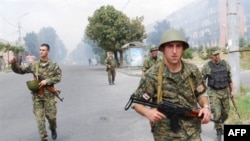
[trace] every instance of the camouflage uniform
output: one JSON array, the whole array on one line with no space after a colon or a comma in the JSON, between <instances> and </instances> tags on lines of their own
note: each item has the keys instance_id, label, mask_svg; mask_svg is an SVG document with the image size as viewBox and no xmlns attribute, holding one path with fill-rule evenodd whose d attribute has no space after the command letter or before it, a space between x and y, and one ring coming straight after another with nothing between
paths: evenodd
<instances>
[{"instance_id":1,"label":"camouflage uniform","mask_svg":"<svg viewBox=\"0 0 250 141\"><path fill-rule=\"evenodd\" d=\"M109 84L114 84L116 73L115 68L117 67L117 63L115 59L113 57L112 59L108 57L107 57L104 62L104 63L107 67L109 65L112 67L108 69L109 68L106 69L108 74L108 80Z\"/></svg>"},{"instance_id":2,"label":"camouflage uniform","mask_svg":"<svg viewBox=\"0 0 250 141\"><path fill-rule=\"evenodd\" d=\"M200 96L206 96L206 93L192 93L192 89L198 87L196 86L202 85L205 87L204 81L203 80L201 74L196 66L182 61L182 66L183 66L181 71L176 73L171 73L165 65L163 68L162 89L162 93L163 101L169 101L177 105L182 106L188 107L192 109L199 109L197 102ZM160 121L156 123L153 127L153 134L155 141L201 141L200 135L201 131L201 122L199 119L183 117L180 117L179 122L181 129L180 131L176 133L172 131L170 125L170 121L168 118ZM140 99L144 99L143 96L146 92L151 98L152 102L156 103L157 99L157 95L158 77L159 66L163 64L158 63L146 72L145 75L141 78L139 86L133 94L136 97ZM191 78L193 84L190 84L189 78Z\"/></svg>"},{"instance_id":3,"label":"camouflage uniform","mask_svg":"<svg viewBox=\"0 0 250 141\"><path fill-rule=\"evenodd\" d=\"M221 122L219 123L215 123L215 129L223 128L223 124L228 117L229 112L230 108L229 98L230 92L229 85L225 88L219 89L215 89L208 86L208 88L207 92L209 96L210 99L211 111L213 115L213 119ZM205 80L211 75L211 68L208 63L211 61L209 61L203 66L202 70L202 74ZM228 75L229 79L229 84L232 80L231 79L231 73L230 69L231 69L230 65L224 60L226 62L227 74L224 75ZM222 65L220 60L220 62L218 65L218 66Z\"/></svg>"},{"instance_id":4,"label":"camouflage uniform","mask_svg":"<svg viewBox=\"0 0 250 141\"><path fill-rule=\"evenodd\" d=\"M46 140L48 135L47 134L46 130L45 117L46 117L49 123L49 129L57 129L56 116L57 111L56 106L56 102L55 95L51 93L45 88L44 92L43 94L33 93L32 97L33 101L33 112L36 118L38 126L39 133L42 140ZM15 63L14 62L11 66L12 70L16 73L22 74L29 73L35 73L36 71L37 65L38 67L38 75L43 77L47 81L47 85L52 85L52 86L57 83L60 82L62 74L61 75L61 70L55 61L49 60L47 62L35 61L31 63L26 67L22 67Z\"/></svg>"},{"instance_id":5,"label":"camouflage uniform","mask_svg":"<svg viewBox=\"0 0 250 141\"><path fill-rule=\"evenodd\" d=\"M142 71L145 72L155 64L156 64L162 61L162 59L158 56L155 58L154 58L151 56L150 56L146 58L143 63Z\"/></svg>"}]
</instances>

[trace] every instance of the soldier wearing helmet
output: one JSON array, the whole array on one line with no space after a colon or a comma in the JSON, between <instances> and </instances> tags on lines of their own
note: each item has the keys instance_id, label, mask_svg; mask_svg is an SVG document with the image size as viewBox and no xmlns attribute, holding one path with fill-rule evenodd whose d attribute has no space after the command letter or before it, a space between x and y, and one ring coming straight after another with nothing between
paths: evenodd
<instances>
[{"instance_id":1,"label":"soldier wearing helmet","mask_svg":"<svg viewBox=\"0 0 250 141\"><path fill-rule=\"evenodd\" d=\"M32 94L33 106L33 111L37 121L39 134L40 134L41 141L48 141L48 135L46 129L46 124L45 120L47 119L49 124L49 127L51 131L51 136L54 141L57 137L57 133L56 130L57 126L56 115L57 112L55 95L48 89L48 86L53 87L53 86L61 81L62 74L60 68L55 61L50 60L48 57L50 49L50 46L47 44L41 44L39 54L40 52L40 59L37 61L32 62L28 65L24 67L21 67L17 62L16 58L14 58L10 61L12 70L16 73L20 74L33 73L34 76L35 74L35 79L26 82L28 88L31 92ZM43 78L41 80L37 77Z\"/></svg>"},{"instance_id":2,"label":"soldier wearing helmet","mask_svg":"<svg viewBox=\"0 0 250 141\"><path fill-rule=\"evenodd\" d=\"M214 120L220 121L216 123L214 123L214 127L216 131L216 141L221 141L222 139L222 135L224 134L223 127L223 126L229 115L230 108L230 104L229 100L234 97L233 90L232 73L230 64L225 60L220 58L220 49L216 47L210 49L211 53L210 54L211 59L202 66L201 72L203 76L203 78L207 83L208 88L207 93L209 96L211 105L211 109L213 116Z\"/></svg>"},{"instance_id":3,"label":"soldier wearing helmet","mask_svg":"<svg viewBox=\"0 0 250 141\"><path fill-rule=\"evenodd\" d=\"M116 83L114 83L116 75L116 74L117 63L114 57L113 56L113 52L108 52L107 55L107 57L104 61L105 67L106 65L106 69L108 76L108 81L109 85L113 85Z\"/></svg>"},{"instance_id":4,"label":"soldier wearing helmet","mask_svg":"<svg viewBox=\"0 0 250 141\"><path fill-rule=\"evenodd\" d=\"M145 72L155 64L159 63L162 59L160 59L162 58L158 56L158 46L157 46L154 44L153 43L150 47L150 55L144 59L142 70L142 76L143 76Z\"/></svg>"},{"instance_id":5,"label":"soldier wearing helmet","mask_svg":"<svg viewBox=\"0 0 250 141\"><path fill-rule=\"evenodd\" d=\"M141 79L140 83L138 87L133 94L133 96L139 99L144 100L151 101L157 104L163 101L170 102L178 106L187 107L191 109L195 109L199 111L197 116L201 118L194 118L179 116L178 119L178 125L176 129L171 126L172 120L171 115L165 115L154 108L148 108L147 106L140 104L135 104L132 106L135 111L144 116L151 122L152 133L155 141L165 141L169 140L182 141L186 140L201 141L201 124L209 123L211 114L208 97L206 93L206 87L203 79L198 67L192 64L186 62L181 59L185 49L189 48L189 45L184 36L180 31L173 29L169 29L163 34L159 45L159 49L163 54L164 58L162 62L155 65L150 68L144 75Z\"/></svg>"}]
</instances>

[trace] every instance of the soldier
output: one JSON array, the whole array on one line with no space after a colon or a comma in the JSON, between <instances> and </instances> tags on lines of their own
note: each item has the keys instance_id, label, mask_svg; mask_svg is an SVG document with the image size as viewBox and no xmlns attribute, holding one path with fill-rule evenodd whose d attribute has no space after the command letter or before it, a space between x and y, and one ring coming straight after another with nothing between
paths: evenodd
<instances>
[{"instance_id":1,"label":"soldier","mask_svg":"<svg viewBox=\"0 0 250 141\"><path fill-rule=\"evenodd\" d=\"M133 96L139 99L144 100L150 101L156 103L163 101L171 102L179 106L188 107L192 109L199 109L199 114L198 114L201 118L197 118L179 117L179 122L180 128L177 132L171 129L170 119L171 115L166 116L155 108L149 108L141 104L135 104L132 106L136 112L144 116L152 123L151 126L153 135L155 141L185 141L189 140L196 141L201 141L201 123L208 123L211 117L208 95L207 97L206 91L206 87L201 74L197 66L184 62L181 58L183 54L185 49L189 48L189 45L186 40L183 34L180 31L173 29L168 30L162 35L159 47L159 50L163 53L164 61L153 66L147 71L141 79L139 86L133 94ZM162 87L157 87L162 85Z\"/></svg>"},{"instance_id":2,"label":"soldier","mask_svg":"<svg viewBox=\"0 0 250 141\"><path fill-rule=\"evenodd\" d=\"M56 127L57 129L56 114L57 112L55 95L49 91L46 87L47 86L52 86L57 83L61 81L61 77L62 75L61 70L57 64L57 63L49 59L48 56L50 50L50 46L47 44L41 44L40 49L40 59L39 61L35 61L31 63L27 66L23 67L20 66L17 61L15 57L10 61L12 70L16 73L20 74L31 73L36 76L36 80L31 81L27 81L27 85L30 90L32 91L33 107L33 111L37 121L39 133L40 135L41 141L48 141L46 129L45 119L47 118L51 132L51 136L54 141L57 137L57 136ZM38 81L37 77L43 78L43 80Z\"/></svg>"},{"instance_id":3,"label":"soldier","mask_svg":"<svg viewBox=\"0 0 250 141\"><path fill-rule=\"evenodd\" d=\"M114 85L114 83L116 75L116 70L115 70L117 66L117 63L113 56L113 53L112 52L108 52L108 56L105 60L104 63L106 67L106 70L108 74L108 79L109 85Z\"/></svg>"},{"instance_id":4,"label":"soldier","mask_svg":"<svg viewBox=\"0 0 250 141\"><path fill-rule=\"evenodd\" d=\"M214 128L216 129L217 135L216 139L217 141L221 141L221 137L224 133L223 128L223 124L228 117L229 112L230 108L229 97L233 98L233 86L231 72L231 68L229 64L224 60L220 60L220 53L219 48L212 48L211 51L211 60L206 63L203 67L202 69L202 73L204 80L207 80L207 84L208 88L207 92L210 98L211 110L213 115L213 119L219 121L219 123L215 123Z\"/></svg>"},{"instance_id":5,"label":"soldier","mask_svg":"<svg viewBox=\"0 0 250 141\"><path fill-rule=\"evenodd\" d=\"M155 64L159 63L162 59L158 56L158 47L154 44L152 44L150 48L150 56L149 56L146 58L145 59L143 63L142 72L142 76L143 76L145 72Z\"/></svg>"}]
</instances>

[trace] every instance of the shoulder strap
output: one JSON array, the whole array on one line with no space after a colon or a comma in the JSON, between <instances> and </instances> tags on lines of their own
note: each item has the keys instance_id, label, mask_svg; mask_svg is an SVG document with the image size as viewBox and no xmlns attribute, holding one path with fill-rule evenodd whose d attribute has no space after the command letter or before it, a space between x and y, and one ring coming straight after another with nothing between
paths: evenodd
<instances>
[{"instance_id":1,"label":"shoulder strap","mask_svg":"<svg viewBox=\"0 0 250 141\"><path fill-rule=\"evenodd\" d=\"M162 100L162 78L163 70L164 62L163 60L160 64L158 74L158 80L157 95L157 103L160 103Z\"/></svg>"},{"instance_id":2,"label":"shoulder strap","mask_svg":"<svg viewBox=\"0 0 250 141\"><path fill-rule=\"evenodd\" d=\"M35 62L35 74L37 78L36 78L38 81L38 72L39 66L39 62L37 62L39 61Z\"/></svg>"},{"instance_id":3,"label":"shoulder strap","mask_svg":"<svg viewBox=\"0 0 250 141\"><path fill-rule=\"evenodd\" d=\"M193 96L194 94L194 87L193 82L191 76L189 76L189 82L192 92Z\"/></svg>"}]
</instances>

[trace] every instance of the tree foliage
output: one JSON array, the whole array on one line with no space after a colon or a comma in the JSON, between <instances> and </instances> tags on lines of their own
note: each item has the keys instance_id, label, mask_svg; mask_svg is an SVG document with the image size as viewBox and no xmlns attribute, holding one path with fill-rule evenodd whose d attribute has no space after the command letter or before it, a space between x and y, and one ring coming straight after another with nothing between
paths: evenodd
<instances>
[{"instance_id":1,"label":"tree foliage","mask_svg":"<svg viewBox=\"0 0 250 141\"><path fill-rule=\"evenodd\" d=\"M45 43L49 44L50 46L50 58L60 63L62 63L67 54L67 50L66 50L65 46L56 33L56 31L51 27L45 27L41 29L38 34L37 34L33 32L29 33L28 32L24 38L26 48L29 53L36 56L38 59L39 57L39 48L40 44Z\"/></svg>"},{"instance_id":2,"label":"tree foliage","mask_svg":"<svg viewBox=\"0 0 250 141\"><path fill-rule=\"evenodd\" d=\"M113 51L115 54L115 58L117 54L117 52L121 52L122 51L121 47L125 44L132 41L141 41L146 38L145 29L143 25L142 24L144 17L137 17L133 19L128 18L125 14L117 10L112 6L108 5L109 6L102 6L94 12L93 16L88 18L89 23L86 28L85 31L86 36L91 40L99 47L103 48L106 51Z\"/></svg>"},{"instance_id":3,"label":"tree foliage","mask_svg":"<svg viewBox=\"0 0 250 141\"><path fill-rule=\"evenodd\" d=\"M162 20L164 21L158 21L154 27L154 31L150 32L148 35L147 42L146 40L147 44L151 45L149 44L154 44L158 45L160 42L161 37L164 32L170 28L170 23L166 20Z\"/></svg>"},{"instance_id":4,"label":"tree foliage","mask_svg":"<svg viewBox=\"0 0 250 141\"><path fill-rule=\"evenodd\" d=\"M0 51L6 52L11 51L12 51L15 56L17 57L19 53L21 53L25 51L25 49L21 46L17 46L8 44L0 43Z\"/></svg>"},{"instance_id":5,"label":"tree foliage","mask_svg":"<svg viewBox=\"0 0 250 141\"><path fill-rule=\"evenodd\" d=\"M25 45L27 49L27 51L31 54L37 56L35 57L39 57L39 43L38 38L36 33L32 32L31 33L27 33L25 37L24 36Z\"/></svg>"},{"instance_id":6,"label":"tree foliage","mask_svg":"<svg viewBox=\"0 0 250 141\"><path fill-rule=\"evenodd\" d=\"M187 48L189 49L186 49L183 55L183 58L186 59L193 59L193 50L191 48Z\"/></svg>"}]
</instances>

